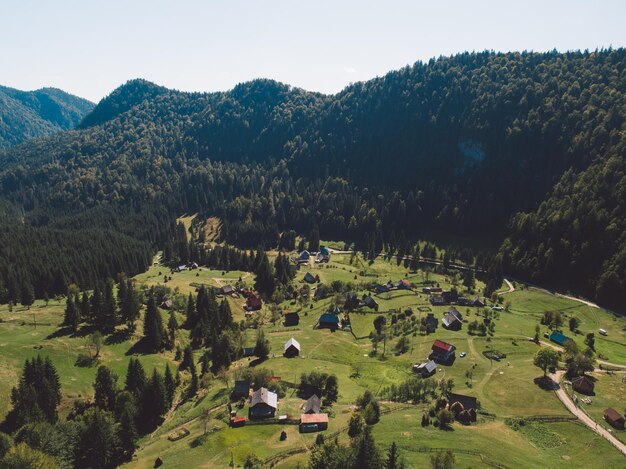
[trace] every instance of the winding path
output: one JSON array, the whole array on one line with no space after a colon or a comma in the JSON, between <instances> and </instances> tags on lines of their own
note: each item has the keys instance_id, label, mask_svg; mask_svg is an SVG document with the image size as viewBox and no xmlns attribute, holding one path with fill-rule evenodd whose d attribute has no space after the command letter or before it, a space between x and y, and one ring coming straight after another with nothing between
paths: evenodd
<instances>
[{"instance_id":1,"label":"winding path","mask_svg":"<svg viewBox=\"0 0 626 469\"><path fill-rule=\"evenodd\" d=\"M511 281L506 278L504 278L504 281L507 285L509 289L507 291L501 292L498 293L499 296L505 294L513 292L516 290L515 286L513 285Z\"/></svg>"},{"instance_id":2,"label":"winding path","mask_svg":"<svg viewBox=\"0 0 626 469\"><path fill-rule=\"evenodd\" d=\"M564 387L560 385L560 381L566 371L559 370L553 374L555 382L559 383L555 393L559 400L565 405L567 409L583 423L596 433L609 441L614 446L626 457L626 445L620 441L613 435L596 422L577 406L571 399Z\"/></svg>"}]
</instances>

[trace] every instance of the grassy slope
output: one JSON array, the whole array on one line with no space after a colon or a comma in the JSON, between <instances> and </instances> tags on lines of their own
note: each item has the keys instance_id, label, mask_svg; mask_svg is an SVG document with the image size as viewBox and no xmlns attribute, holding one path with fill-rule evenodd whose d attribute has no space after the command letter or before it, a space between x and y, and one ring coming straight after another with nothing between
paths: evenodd
<instances>
[{"instance_id":1,"label":"grassy slope","mask_svg":"<svg viewBox=\"0 0 626 469\"><path fill-rule=\"evenodd\" d=\"M453 343L468 356L457 360L452 367L439 367L436 377L454 378L455 391L477 396L485 410L498 416L471 427L455 425L453 433L419 426L422 408L404 409L384 415L375 429L375 436L383 447L397 440L409 466L427 464L429 453L416 452L419 447L450 448L471 448L481 452L484 458L514 467L537 467L545 462L575 467L589 467L593 457L601 454L608 467L620 465L619 454L583 427L567 422L543 424L566 440L566 444L549 450L535 447L522 432L515 432L503 424L504 418L511 416L546 415L566 415L566 411L552 393L537 389L532 380L542 373L531 364L537 346L523 339L534 334L534 327L543 311L556 309L579 316L583 332L604 327L613 341L597 339L597 349L615 361L626 363L623 351L624 319L613 318L610 314L530 288L505 295L511 302L511 313L502 312L496 322L496 335L491 339L468 336L465 324L461 332L447 331L441 328L429 336L409 335L410 351L399 357L388 352L386 359L370 358L371 342L367 337L373 329L372 321L378 313L351 314L354 336L348 332L313 329L317 319L328 307L330 299L304 306L285 302L280 306L286 311L300 310L301 322L297 327L286 329L280 324L265 326L273 354L263 365L287 381L297 381L301 372L316 370L335 373L339 378L340 395L330 423L329 433L346 426L354 399L367 388L376 392L409 376L411 365L425 358L435 337ZM162 456L166 467L225 467L232 455L236 464L241 464L248 453L255 452L262 460L282 451L311 447L316 435L300 435L293 426L261 425L234 429L226 428L223 406L237 369L251 364L247 358L235 363L226 383L215 378L206 383L209 391L178 408L154 434L143 439L136 458L128 467L152 467L155 457ZM29 313L18 311L8 313L6 306L0 308L0 318L9 322L0 323L0 396L7 396L17 377L24 359L36 354L35 345L43 345L41 352L51 354L61 376L66 408L73 397L90 395L95 369L74 367L77 354L83 351L85 339L65 336L46 340L61 321L64 305L52 301L48 308L39 303L33 307L39 323L48 322L50 326L21 325L22 320L30 322ZM361 262L350 266L350 255L336 256L328 266L309 266L325 283L337 279L348 281L382 281L404 277L407 271L393 262L377 260L372 267ZM219 286L224 282L234 282L241 276L251 283L253 278L241 272L202 270L174 274L168 285L184 293L193 292L197 283ZM426 295L407 292L394 292L377 296L381 314L410 307L414 310L428 304ZM103 360L123 377L128 358L125 354L136 338L103 348ZM297 418L302 401L290 391L279 403L279 413L287 413ZM167 268L152 265L149 271L136 277L140 284L152 285L160 283ZM288 360L281 356L282 346L292 336L302 344L302 357ZM489 347L507 353L506 360L492 363L481 353ZM148 370L154 365L162 367L169 356L148 355L141 359ZM463 465L484 466L479 456L458 453L456 458ZM607 396L607 402L620 403L619 386L609 393L601 383L597 392ZM176 442L168 441L167 436L184 426L191 431L190 435ZM243 318L242 299L229 299L236 319ZM303 454L282 460L279 466L290 467L307 460ZM206 426L208 434L198 446L191 444L203 433L205 426L202 416L215 407ZM479 317L475 309L459 308L469 321ZM449 288L446 277L430 273L430 278ZM417 285L425 279L422 273L407 277ZM469 370L473 372L472 387L467 387L465 374ZM300 285L307 267L298 272L296 283ZM288 438L281 442L278 437L283 428L287 430ZM445 307L433 307L436 316L440 319ZM7 411L8 399L2 399L1 413ZM248 331L248 343L254 342L255 331ZM357 274L364 270L371 276L363 277ZM387 343L389 352L397 338ZM245 407L238 415L248 414ZM258 314L270 317L265 310Z\"/></svg>"}]
</instances>

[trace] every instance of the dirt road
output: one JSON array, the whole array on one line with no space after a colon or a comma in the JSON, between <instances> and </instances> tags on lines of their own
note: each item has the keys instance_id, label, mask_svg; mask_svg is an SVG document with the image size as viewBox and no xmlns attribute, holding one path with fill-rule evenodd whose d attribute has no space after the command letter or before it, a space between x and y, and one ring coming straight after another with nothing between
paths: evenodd
<instances>
[{"instance_id":1,"label":"dirt road","mask_svg":"<svg viewBox=\"0 0 626 469\"><path fill-rule=\"evenodd\" d=\"M559 384L558 388L555 392L560 401L565 405L567 409L583 423L593 430L594 432L608 440L612 444L626 457L626 445L618 440L608 431L590 417L575 404L570 397L564 387ZM553 374L553 380L559 383L565 372L562 369Z\"/></svg>"}]
</instances>

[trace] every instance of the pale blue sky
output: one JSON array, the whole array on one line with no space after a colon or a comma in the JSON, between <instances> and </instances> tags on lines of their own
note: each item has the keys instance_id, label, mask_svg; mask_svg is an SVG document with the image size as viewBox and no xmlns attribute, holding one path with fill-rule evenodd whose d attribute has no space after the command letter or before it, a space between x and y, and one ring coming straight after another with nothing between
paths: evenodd
<instances>
[{"instance_id":1,"label":"pale blue sky","mask_svg":"<svg viewBox=\"0 0 626 469\"><path fill-rule=\"evenodd\" d=\"M333 93L354 81L366 80L417 61L468 50L561 50L626 46L626 0L510 1L367 1L300 1L100 0L0 0L0 84L28 90L52 85L96 102L128 79L142 77L168 87L189 91L212 91L228 89L240 82L260 77L271 78L310 90Z\"/></svg>"}]
</instances>

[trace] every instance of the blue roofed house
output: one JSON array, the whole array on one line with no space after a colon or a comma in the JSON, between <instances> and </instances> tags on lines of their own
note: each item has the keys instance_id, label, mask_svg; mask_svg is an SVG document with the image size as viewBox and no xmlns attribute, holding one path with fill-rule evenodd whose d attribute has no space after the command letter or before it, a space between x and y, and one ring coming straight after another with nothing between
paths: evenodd
<instances>
[{"instance_id":1,"label":"blue roofed house","mask_svg":"<svg viewBox=\"0 0 626 469\"><path fill-rule=\"evenodd\" d=\"M320 316L319 321L319 328L324 328L337 329L339 326L339 317L335 314L329 313L325 313Z\"/></svg>"},{"instance_id":2,"label":"blue roofed house","mask_svg":"<svg viewBox=\"0 0 626 469\"><path fill-rule=\"evenodd\" d=\"M563 334L559 331L553 331L550 335L549 339L553 342L559 345L564 346L567 341L571 339Z\"/></svg>"}]
</instances>

